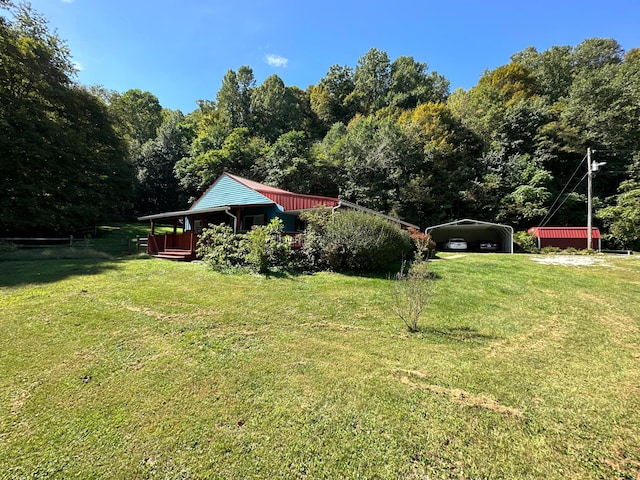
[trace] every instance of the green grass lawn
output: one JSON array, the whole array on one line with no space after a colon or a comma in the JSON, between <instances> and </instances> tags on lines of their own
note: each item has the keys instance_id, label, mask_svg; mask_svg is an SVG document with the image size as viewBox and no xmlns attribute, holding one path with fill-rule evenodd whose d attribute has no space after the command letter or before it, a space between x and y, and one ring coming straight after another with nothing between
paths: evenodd
<instances>
[{"instance_id":1,"label":"green grass lawn","mask_svg":"<svg viewBox=\"0 0 640 480\"><path fill-rule=\"evenodd\" d=\"M200 264L175 263L138 256L119 258L97 255L0 258L0 478L380 478L387 479L464 478L637 478L640 474L640 258L607 256L599 266L540 265L527 255L471 254L432 261L432 271L438 276L420 333L410 334L389 307L394 291L390 280L324 273L311 276L220 275Z\"/></svg>"}]
</instances>

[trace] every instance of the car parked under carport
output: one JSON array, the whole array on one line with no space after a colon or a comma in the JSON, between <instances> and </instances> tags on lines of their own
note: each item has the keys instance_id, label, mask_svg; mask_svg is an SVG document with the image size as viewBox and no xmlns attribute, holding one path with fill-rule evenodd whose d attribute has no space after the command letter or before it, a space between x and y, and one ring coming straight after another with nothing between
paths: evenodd
<instances>
[{"instance_id":1,"label":"car parked under carport","mask_svg":"<svg viewBox=\"0 0 640 480\"><path fill-rule=\"evenodd\" d=\"M443 224L431 226L425 229L425 233L429 234L437 246L437 250L444 250L449 239L454 238L463 238L467 243L467 251L477 251L492 252L513 253L513 228L509 226L477 220L468 219L465 219ZM493 244L496 248L480 248L483 245Z\"/></svg>"}]
</instances>

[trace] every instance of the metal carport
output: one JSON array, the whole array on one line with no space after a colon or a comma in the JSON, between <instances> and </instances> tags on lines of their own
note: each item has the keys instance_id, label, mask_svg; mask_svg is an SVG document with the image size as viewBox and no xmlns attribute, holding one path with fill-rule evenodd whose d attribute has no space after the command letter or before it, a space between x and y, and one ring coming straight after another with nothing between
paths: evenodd
<instances>
[{"instance_id":1,"label":"metal carport","mask_svg":"<svg viewBox=\"0 0 640 480\"><path fill-rule=\"evenodd\" d=\"M498 251L505 253L513 253L513 228L509 226L476 220L468 219L463 219L443 224L427 227L424 232L429 234L439 247L451 238L463 238L467 241L470 250L474 250L473 246L485 241L490 241L498 243L499 247Z\"/></svg>"}]
</instances>

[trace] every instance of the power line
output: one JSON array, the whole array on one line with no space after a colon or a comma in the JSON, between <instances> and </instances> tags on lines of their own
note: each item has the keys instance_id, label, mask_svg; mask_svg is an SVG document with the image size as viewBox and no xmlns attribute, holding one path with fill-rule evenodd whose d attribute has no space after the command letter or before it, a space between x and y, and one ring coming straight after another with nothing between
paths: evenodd
<instances>
[{"instance_id":1,"label":"power line","mask_svg":"<svg viewBox=\"0 0 640 480\"><path fill-rule=\"evenodd\" d=\"M551 219L560 209L563 205L568 199L571 193L573 193L586 177L587 177L588 173L585 173L581 179L577 183L571 191L567 194L565 198L559 206L552 212L551 211L553 205L550 209L550 213L547 214L539 226L541 227L545 226ZM555 206L555 201L554 204Z\"/></svg>"},{"instance_id":2,"label":"power line","mask_svg":"<svg viewBox=\"0 0 640 480\"><path fill-rule=\"evenodd\" d=\"M584 162L587 157L586 153L585 155L570 178L566 183L561 192L557 196L553 204L549 209L549 211L541 221L539 226L545 226L551 218L559 209L565 202L568 197L568 195L559 207L551 215L550 213L570 183L574 178ZM578 184L582 181L586 177L583 177ZM577 188L577 184L576 186L571 193Z\"/></svg>"}]
</instances>

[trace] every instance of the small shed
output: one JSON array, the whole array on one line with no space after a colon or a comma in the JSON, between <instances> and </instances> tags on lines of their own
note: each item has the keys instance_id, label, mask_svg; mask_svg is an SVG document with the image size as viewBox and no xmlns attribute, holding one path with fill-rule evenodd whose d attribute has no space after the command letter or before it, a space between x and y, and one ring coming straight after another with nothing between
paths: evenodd
<instances>
[{"instance_id":1,"label":"small shed","mask_svg":"<svg viewBox=\"0 0 640 480\"><path fill-rule=\"evenodd\" d=\"M588 231L587 227L533 227L528 230L528 233L535 236L538 244L538 248L543 248L549 246L564 249L568 248L583 249L587 249L587 239ZM598 227L592 227L592 248L595 250L601 250L601 235Z\"/></svg>"},{"instance_id":2,"label":"small shed","mask_svg":"<svg viewBox=\"0 0 640 480\"><path fill-rule=\"evenodd\" d=\"M481 242L493 242L498 244L498 252L509 253L513 253L513 228L509 226L477 220L467 219L463 219L447 223L428 227L424 231L429 234L439 247L441 246L451 238L462 238L467 242L469 250L478 250Z\"/></svg>"}]
</instances>

